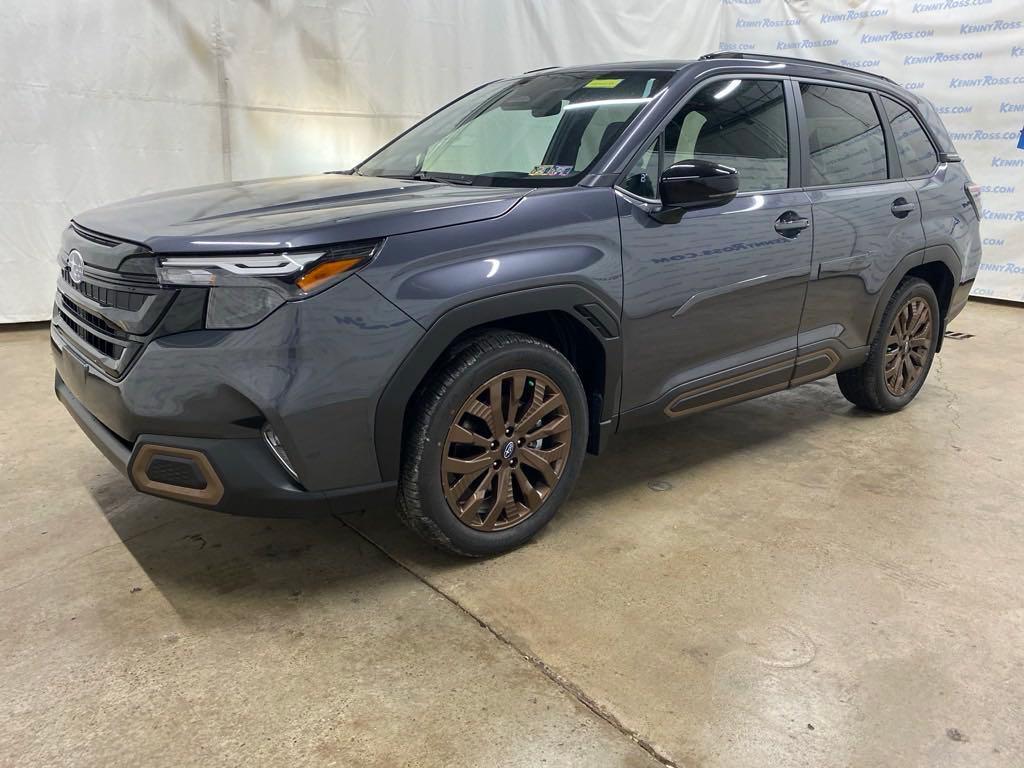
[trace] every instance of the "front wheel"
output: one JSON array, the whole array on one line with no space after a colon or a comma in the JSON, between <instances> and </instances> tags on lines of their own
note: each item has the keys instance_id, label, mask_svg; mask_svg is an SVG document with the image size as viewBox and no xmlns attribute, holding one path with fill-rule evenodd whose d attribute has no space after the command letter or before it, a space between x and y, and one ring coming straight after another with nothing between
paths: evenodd
<instances>
[{"instance_id":1,"label":"front wheel","mask_svg":"<svg viewBox=\"0 0 1024 768\"><path fill-rule=\"evenodd\" d=\"M572 489L582 463L587 439L587 410L583 387L573 367L557 350L539 339L519 333L495 330L469 340L417 394L417 410L407 431L399 490L399 516L414 531L432 543L455 554L483 556L504 552L525 543L549 522Z\"/></svg>"},{"instance_id":2,"label":"front wheel","mask_svg":"<svg viewBox=\"0 0 1024 768\"><path fill-rule=\"evenodd\" d=\"M940 311L935 293L931 286L921 278L911 277L901 283L889 301L865 362L860 367L836 374L840 390L850 402L862 409L880 412L893 412L901 409L911 402L920 390L929 372L942 330Z\"/></svg>"}]
</instances>

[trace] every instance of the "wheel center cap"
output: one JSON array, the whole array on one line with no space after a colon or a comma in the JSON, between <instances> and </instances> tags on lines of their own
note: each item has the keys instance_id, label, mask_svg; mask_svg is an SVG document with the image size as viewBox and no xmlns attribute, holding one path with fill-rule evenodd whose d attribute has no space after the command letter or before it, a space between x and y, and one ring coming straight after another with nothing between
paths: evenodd
<instances>
[{"instance_id":1,"label":"wheel center cap","mask_svg":"<svg viewBox=\"0 0 1024 768\"><path fill-rule=\"evenodd\" d=\"M504 447L502 454L505 459L510 459L514 454L516 449L516 445L514 441L509 441Z\"/></svg>"}]
</instances>

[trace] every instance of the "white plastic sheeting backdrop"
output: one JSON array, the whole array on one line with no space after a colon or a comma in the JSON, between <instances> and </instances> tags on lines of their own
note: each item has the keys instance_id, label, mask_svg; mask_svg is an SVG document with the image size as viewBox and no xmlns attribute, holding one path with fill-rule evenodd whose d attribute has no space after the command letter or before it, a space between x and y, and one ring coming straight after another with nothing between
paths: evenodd
<instances>
[{"instance_id":1,"label":"white plastic sheeting backdrop","mask_svg":"<svg viewBox=\"0 0 1024 768\"><path fill-rule=\"evenodd\" d=\"M718 4L692 0L658 4L640 0L565 2L558 0L112 0L2 0L0 8L0 322L48 319L51 310L59 236L72 214L100 204L157 190L229 180L347 168L424 114L483 81L549 65L660 57L692 57L718 46Z\"/></svg>"},{"instance_id":2,"label":"white plastic sheeting backdrop","mask_svg":"<svg viewBox=\"0 0 1024 768\"><path fill-rule=\"evenodd\" d=\"M2 0L0 16L0 323L48 319L51 306L59 235L73 213L115 200L158 190L230 180L346 168L435 107L483 81L545 66L632 59L689 58L716 49L735 27L737 15L763 3L756 0L442 0ZM777 19L788 15L765 0L762 10ZM844 0L836 12L845 12L856 0ZM829 58L827 49L805 53ZM811 4L793 0L803 10Z\"/></svg>"},{"instance_id":3,"label":"white plastic sheeting backdrop","mask_svg":"<svg viewBox=\"0 0 1024 768\"><path fill-rule=\"evenodd\" d=\"M1024 145L1024 75L1024 0L848 0L844 3L800 0L724 0L720 48L820 59L882 74L930 99L937 107L974 180L982 186L983 258L972 294L1024 303L1024 257L1020 254L1024 235Z\"/></svg>"}]
</instances>

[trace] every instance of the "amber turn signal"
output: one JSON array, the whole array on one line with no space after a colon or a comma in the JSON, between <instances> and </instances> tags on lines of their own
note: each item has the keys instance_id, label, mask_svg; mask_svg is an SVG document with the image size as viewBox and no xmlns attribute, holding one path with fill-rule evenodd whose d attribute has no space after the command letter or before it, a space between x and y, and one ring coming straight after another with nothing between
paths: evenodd
<instances>
[{"instance_id":1,"label":"amber turn signal","mask_svg":"<svg viewBox=\"0 0 1024 768\"><path fill-rule=\"evenodd\" d=\"M319 285L363 263L365 259L361 258L350 258L324 262L314 267L303 274L296 280L296 284L302 291L307 293L313 290Z\"/></svg>"}]
</instances>

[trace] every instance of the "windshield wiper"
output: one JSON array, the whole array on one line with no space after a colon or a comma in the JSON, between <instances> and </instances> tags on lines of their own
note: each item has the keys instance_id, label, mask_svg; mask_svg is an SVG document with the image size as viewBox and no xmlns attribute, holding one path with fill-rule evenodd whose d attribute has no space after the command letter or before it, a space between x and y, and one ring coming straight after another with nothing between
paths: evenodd
<instances>
[{"instance_id":1,"label":"windshield wiper","mask_svg":"<svg viewBox=\"0 0 1024 768\"><path fill-rule=\"evenodd\" d=\"M473 185L473 177L449 175L433 174L422 171L418 171L412 175L412 179L423 181L436 182L463 185Z\"/></svg>"}]
</instances>

